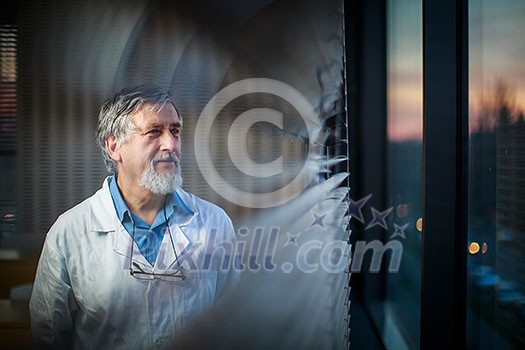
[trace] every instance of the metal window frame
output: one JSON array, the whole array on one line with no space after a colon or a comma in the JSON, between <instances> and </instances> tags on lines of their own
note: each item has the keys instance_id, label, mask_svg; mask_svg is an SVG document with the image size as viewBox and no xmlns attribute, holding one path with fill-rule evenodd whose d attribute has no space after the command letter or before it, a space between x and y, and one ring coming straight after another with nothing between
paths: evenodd
<instances>
[{"instance_id":1,"label":"metal window frame","mask_svg":"<svg viewBox=\"0 0 525 350\"><path fill-rule=\"evenodd\" d=\"M445 348L464 348L466 343L466 318L467 202L468 110L468 5L466 0L423 0L423 7L423 167L423 239L421 287L421 324L420 349Z\"/></svg>"},{"instance_id":2,"label":"metal window frame","mask_svg":"<svg viewBox=\"0 0 525 350\"><path fill-rule=\"evenodd\" d=\"M345 5L347 48L347 78L349 126L350 170L350 180L351 186L350 195L353 200L358 200L370 194L374 195L366 205L382 209L385 205L386 147L386 85L387 71L386 48L386 0L355 1L345 0ZM354 328L369 327L377 339L363 341L384 347L381 331L384 325L384 313L380 305L384 297L386 277L382 269L379 273L372 273L366 270L351 275L351 302L356 302L363 310L363 316L359 321L367 323L356 325L353 316L350 323L350 342L358 345L361 339L353 342ZM351 220L350 225L352 233L350 239L353 247L358 240L370 241L377 239L384 242L385 232L377 227L367 230L365 235L364 225ZM364 266L370 266L369 256L365 256ZM351 314L353 306L349 309Z\"/></svg>"},{"instance_id":3,"label":"metal window frame","mask_svg":"<svg viewBox=\"0 0 525 350\"><path fill-rule=\"evenodd\" d=\"M423 231L421 277L421 314L420 349L447 348L466 348L466 297L468 154L468 0L422 0L423 7ZM385 194L384 181L377 174L384 175L386 155L386 26L385 0L373 0L365 2L346 0L348 31L347 38L349 79L348 79L350 131L352 199L358 199L369 193L379 194L375 199L379 206L383 204ZM352 286L361 292L352 291L353 296L361 302L375 330L380 342L384 316L377 304L383 298L385 274L352 274ZM359 238L359 229L353 229L352 242Z\"/></svg>"}]
</instances>

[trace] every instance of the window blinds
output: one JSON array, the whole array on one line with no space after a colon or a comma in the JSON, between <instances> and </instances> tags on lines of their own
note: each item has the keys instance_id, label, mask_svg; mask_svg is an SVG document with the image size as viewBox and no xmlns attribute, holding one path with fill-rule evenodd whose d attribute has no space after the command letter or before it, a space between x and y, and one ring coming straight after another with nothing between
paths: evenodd
<instances>
[{"instance_id":1,"label":"window blinds","mask_svg":"<svg viewBox=\"0 0 525 350\"><path fill-rule=\"evenodd\" d=\"M17 104L17 29L15 25L0 24L0 29L0 120L0 152L5 153L14 153L16 149L16 126Z\"/></svg>"}]
</instances>

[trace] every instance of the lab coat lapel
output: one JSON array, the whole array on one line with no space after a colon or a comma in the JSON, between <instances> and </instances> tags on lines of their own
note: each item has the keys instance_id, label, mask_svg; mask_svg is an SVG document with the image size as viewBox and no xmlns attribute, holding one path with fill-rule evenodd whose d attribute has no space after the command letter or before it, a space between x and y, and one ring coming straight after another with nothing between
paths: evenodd
<instances>
[{"instance_id":1,"label":"lab coat lapel","mask_svg":"<svg viewBox=\"0 0 525 350\"><path fill-rule=\"evenodd\" d=\"M108 176L104 182L102 188L94 195L91 206L92 214L92 231L102 233L112 234L114 236L113 243L113 249L116 253L130 259L132 237L125 229L119 220L115 210L109 189ZM181 210L178 223L171 219L169 224L171 233L176 250L176 255L173 249L170 238L167 233L164 235L156 262L155 267L161 269L168 269L184 254L189 254L191 251L192 240L188 226L198 214L195 208L188 202L184 202L185 195L181 197L187 210ZM133 261L139 263L143 269L150 270L151 266L140 252L135 242L133 242Z\"/></svg>"},{"instance_id":2,"label":"lab coat lapel","mask_svg":"<svg viewBox=\"0 0 525 350\"><path fill-rule=\"evenodd\" d=\"M128 233L120 222L116 222L116 231L112 233L114 234L113 245L113 249L116 253L125 257L128 263L131 255L131 244L133 244L133 256L132 261L139 264L143 270L147 271L151 269L151 265L149 263L141 253L136 243L132 239L131 235Z\"/></svg>"},{"instance_id":3,"label":"lab coat lapel","mask_svg":"<svg viewBox=\"0 0 525 350\"><path fill-rule=\"evenodd\" d=\"M127 258L126 260L130 259L132 238L119 220L115 210L109 189L108 178L104 180L103 187L92 197L91 212L92 210L91 221L91 231L111 235L113 235L113 250L118 254ZM147 261L140 252L135 242L134 244L133 251L133 260L141 265L143 269L151 269L151 265Z\"/></svg>"},{"instance_id":4,"label":"lab coat lapel","mask_svg":"<svg viewBox=\"0 0 525 350\"><path fill-rule=\"evenodd\" d=\"M184 213L181 217L182 223L178 224L174 220L170 220L169 225L169 229L166 233L163 238L157 259L156 268L170 270L176 268L177 258L180 259L185 254L191 254L192 241L188 231L189 231L188 226L197 214L198 213L193 212L191 213ZM174 252L173 246L176 248Z\"/></svg>"}]
</instances>

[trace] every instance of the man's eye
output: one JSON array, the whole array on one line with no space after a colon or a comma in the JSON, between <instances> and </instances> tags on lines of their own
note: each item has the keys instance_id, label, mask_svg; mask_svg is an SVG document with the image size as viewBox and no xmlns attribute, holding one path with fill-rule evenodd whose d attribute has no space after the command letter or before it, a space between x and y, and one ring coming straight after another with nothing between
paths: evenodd
<instances>
[{"instance_id":1,"label":"man's eye","mask_svg":"<svg viewBox=\"0 0 525 350\"><path fill-rule=\"evenodd\" d=\"M172 129L171 132L173 135L178 135L180 134L180 130L178 129Z\"/></svg>"},{"instance_id":2,"label":"man's eye","mask_svg":"<svg viewBox=\"0 0 525 350\"><path fill-rule=\"evenodd\" d=\"M162 132L158 129L151 129L153 130L149 130L147 133L147 134L158 135Z\"/></svg>"}]
</instances>

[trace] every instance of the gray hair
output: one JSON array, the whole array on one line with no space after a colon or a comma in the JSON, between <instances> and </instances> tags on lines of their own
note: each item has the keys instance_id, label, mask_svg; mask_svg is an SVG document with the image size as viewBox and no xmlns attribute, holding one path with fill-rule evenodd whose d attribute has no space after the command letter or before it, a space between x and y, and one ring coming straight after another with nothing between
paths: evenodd
<instances>
[{"instance_id":1,"label":"gray hair","mask_svg":"<svg viewBox=\"0 0 525 350\"><path fill-rule=\"evenodd\" d=\"M138 86L126 87L105 101L102 106L99 113L96 137L96 142L102 153L107 170L111 175L117 172L116 162L110 156L106 148L105 143L106 138L112 135L116 138L119 144L125 143L129 138L130 132L136 127L131 116L140 109L144 104L149 103L155 108L161 109L167 103L172 104L177 113L182 124L182 117L177 107L173 98L169 92L157 86L148 84L143 84Z\"/></svg>"}]
</instances>

